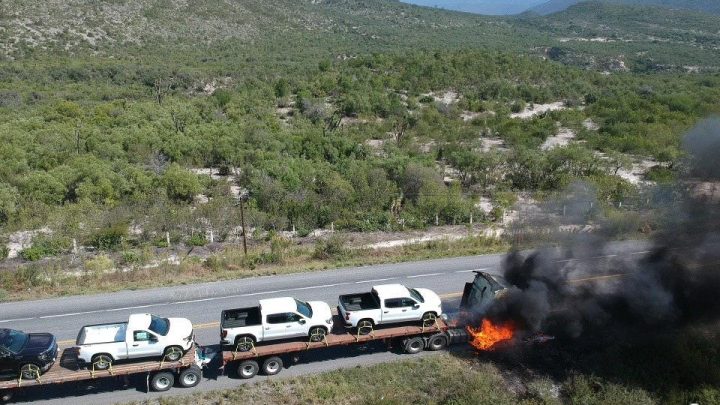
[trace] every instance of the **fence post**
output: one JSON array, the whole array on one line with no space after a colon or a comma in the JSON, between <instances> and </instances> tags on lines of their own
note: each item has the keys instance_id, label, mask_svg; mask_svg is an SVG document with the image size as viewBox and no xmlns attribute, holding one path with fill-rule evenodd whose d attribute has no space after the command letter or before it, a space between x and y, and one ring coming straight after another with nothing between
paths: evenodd
<instances>
[{"instance_id":1,"label":"fence post","mask_svg":"<svg viewBox=\"0 0 720 405\"><path fill-rule=\"evenodd\" d=\"M473 225L473 213L470 213L470 225Z\"/></svg>"},{"instance_id":2,"label":"fence post","mask_svg":"<svg viewBox=\"0 0 720 405\"><path fill-rule=\"evenodd\" d=\"M439 216L436 212L435 219L435 225L438 226L439 224Z\"/></svg>"},{"instance_id":3,"label":"fence post","mask_svg":"<svg viewBox=\"0 0 720 405\"><path fill-rule=\"evenodd\" d=\"M214 243L214 233L212 229L210 229L209 241L211 244Z\"/></svg>"},{"instance_id":4,"label":"fence post","mask_svg":"<svg viewBox=\"0 0 720 405\"><path fill-rule=\"evenodd\" d=\"M166 237L167 247L170 247L170 239L169 232L166 232Z\"/></svg>"}]
</instances>

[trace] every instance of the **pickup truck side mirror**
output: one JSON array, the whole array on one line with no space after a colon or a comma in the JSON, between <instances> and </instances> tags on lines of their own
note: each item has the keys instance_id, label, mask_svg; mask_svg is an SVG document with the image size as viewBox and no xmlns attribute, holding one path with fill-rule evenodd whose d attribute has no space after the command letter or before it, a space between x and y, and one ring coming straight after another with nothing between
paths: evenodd
<instances>
[{"instance_id":1,"label":"pickup truck side mirror","mask_svg":"<svg viewBox=\"0 0 720 405\"><path fill-rule=\"evenodd\" d=\"M415 304L411 307L414 309L415 309L415 310L420 308L420 305L419 304Z\"/></svg>"},{"instance_id":2,"label":"pickup truck side mirror","mask_svg":"<svg viewBox=\"0 0 720 405\"><path fill-rule=\"evenodd\" d=\"M301 319L297 322L302 325L306 324L306 320L305 319Z\"/></svg>"},{"instance_id":3,"label":"pickup truck side mirror","mask_svg":"<svg viewBox=\"0 0 720 405\"><path fill-rule=\"evenodd\" d=\"M156 336L152 335L150 335L148 340L152 343L157 343L159 340Z\"/></svg>"}]
</instances>

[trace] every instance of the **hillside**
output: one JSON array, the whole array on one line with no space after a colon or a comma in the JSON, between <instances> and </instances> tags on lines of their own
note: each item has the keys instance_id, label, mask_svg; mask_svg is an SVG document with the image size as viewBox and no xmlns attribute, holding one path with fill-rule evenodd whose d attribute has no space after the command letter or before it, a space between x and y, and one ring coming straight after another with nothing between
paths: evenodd
<instances>
[{"instance_id":1,"label":"hillside","mask_svg":"<svg viewBox=\"0 0 720 405\"><path fill-rule=\"evenodd\" d=\"M607 0L609 2L628 5L659 6L674 9L681 9L697 11L715 14L720 14L720 3L713 0ZM582 2L584 0L551 0L530 8L526 11L543 15L553 14L565 10L571 6Z\"/></svg>"}]
</instances>

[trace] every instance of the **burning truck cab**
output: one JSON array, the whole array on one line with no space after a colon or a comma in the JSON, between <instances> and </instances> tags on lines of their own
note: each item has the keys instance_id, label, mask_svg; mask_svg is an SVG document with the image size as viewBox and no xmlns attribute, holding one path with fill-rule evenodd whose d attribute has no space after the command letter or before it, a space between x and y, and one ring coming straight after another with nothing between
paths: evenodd
<instances>
[{"instance_id":1,"label":"burning truck cab","mask_svg":"<svg viewBox=\"0 0 720 405\"><path fill-rule=\"evenodd\" d=\"M475 271L475 277L473 282L466 283L464 289L460 305L460 311L471 315L482 317L485 313L490 305L494 300L502 297L508 290L509 284L503 277L479 271Z\"/></svg>"}]
</instances>

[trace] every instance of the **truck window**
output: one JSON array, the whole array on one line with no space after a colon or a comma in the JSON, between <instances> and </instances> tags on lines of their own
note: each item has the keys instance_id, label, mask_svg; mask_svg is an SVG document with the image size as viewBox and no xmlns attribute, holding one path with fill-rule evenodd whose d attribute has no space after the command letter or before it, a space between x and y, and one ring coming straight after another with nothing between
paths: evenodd
<instances>
[{"instance_id":1,"label":"truck window","mask_svg":"<svg viewBox=\"0 0 720 405\"><path fill-rule=\"evenodd\" d=\"M276 314L267 315L267 324L280 324L285 323L296 322L300 320L300 315L293 313L280 313Z\"/></svg>"},{"instance_id":2,"label":"truck window","mask_svg":"<svg viewBox=\"0 0 720 405\"><path fill-rule=\"evenodd\" d=\"M401 303L401 307L413 307L417 302L412 299L408 298L403 298Z\"/></svg>"},{"instance_id":3,"label":"truck window","mask_svg":"<svg viewBox=\"0 0 720 405\"><path fill-rule=\"evenodd\" d=\"M312 318L313 311L312 310L311 306L306 302L295 300L296 302L297 307L297 311L304 316L308 318Z\"/></svg>"},{"instance_id":4,"label":"truck window","mask_svg":"<svg viewBox=\"0 0 720 405\"><path fill-rule=\"evenodd\" d=\"M20 352L25 345L29 337L24 333L14 330L10 329L0 332L0 345L7 349L7 350L11 352L16 353Z\"/></svg>"},{"instance_id":5,"label":"truck window","mask_svg":"<svg viewBox=\"0 0 720 405\"><path fill-rule=\"evenodd\" d=\"M415 289L414 288L410 288L408 289L412 298L421 303L424 303L424 299L420 293Z\"/></svg>"},{"instance_id":6,"label":"truck window","mask_svg":"<svg viewBox=\"0 0 720 405\"><path fill-rule=\"evenodd\" d=\"M403 306L402 303L403 300L400 298L393 298L391 299L386 299L384 302L386 308L399 308Z\"/></svg>"},{"instance_id":7,"label":"truck window","mask_svg":"<svg viewBox=\"0 0 720 405\"><path fill-rule=\"evenodd\" d=\"M134 341L138 342L141 341L150 341L150 333L146 331L134 331Z\"/></svg>"}]
</instances>

